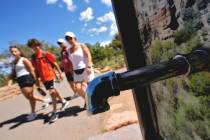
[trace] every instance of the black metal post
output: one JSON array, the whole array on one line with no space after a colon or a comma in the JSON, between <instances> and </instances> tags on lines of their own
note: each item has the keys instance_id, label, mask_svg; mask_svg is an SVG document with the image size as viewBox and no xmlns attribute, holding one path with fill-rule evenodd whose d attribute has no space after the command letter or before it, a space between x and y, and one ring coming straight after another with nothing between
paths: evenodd
<instances>
[{"instance_id":1,"label":"black metal post","mask_svg":"<svg viewBox=\"0 0 210 140\"><path fill-rule=\"evenodd\" d=\"M140 34L138 28L138 22L136 13L134 0L112 0L113 9L114 11L121 40L127 63L127 66L129 70L133 70L137 68L142 67L146 65L146 58L144 52L142 43L140 38ZM146 86L142 87L136 87L133 89L135 102L139 119L142 123L141 127L141 131L145 140L158 140L159 138L158 130L155 111L154 110L155 106L154 108L153 100L150 88L149 86Z\"/></svg>"}]
</instances>

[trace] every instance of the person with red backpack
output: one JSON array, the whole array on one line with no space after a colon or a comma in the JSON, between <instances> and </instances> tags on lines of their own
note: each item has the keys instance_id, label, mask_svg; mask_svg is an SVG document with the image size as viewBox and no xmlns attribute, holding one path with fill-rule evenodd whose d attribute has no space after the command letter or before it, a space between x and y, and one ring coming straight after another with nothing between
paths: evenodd
<instances>
[{"instance_id":1,"label":"person with red backpack","mask_svg":"<svg viewBox=\"0 0 210 140\"><path fill-rule=\"evenodd\" d=\"M62 103L62 108L60 109L64 110L68 105L70 103L66 101L55 88L55 81L57 78L54 70L53 67L55 67L60 76L61 80L65 79L64 78L64 76L59 67L54 56L50 52L46 51L43 51L41 47L41 43L36 39L29 39L27 43L27 46L31 48L31 49L36 53L32 55L32 63L34 66L36 71L37 77L39 77L42 82L47 90L48 90L51 97L52 98L53 110L52 114L50 118L50 123L54 122L58 119L58 115L56 111L57 97ZM39 81L38 79L37 81ZM40 85L39 83L38 85Z\"/></svg>"},{"instance_id":2,"label":"person with red backpack","mask_svg":"<svg viewBox=\"0 0 210 140\"><path fill-rule=\"evenodd\" d=\"M70 98L74 98L78 97L78 95L75 91L75 87L73 75L73 68L71 60L69 58L68 53L68 49L69 49L65 40L61 38L57 40L57 43L61 49L60 56L61 54L61 59L62 67L64 71L68 82L70 86L74 93L74 95Z\"/></svg>"}]
</instances>

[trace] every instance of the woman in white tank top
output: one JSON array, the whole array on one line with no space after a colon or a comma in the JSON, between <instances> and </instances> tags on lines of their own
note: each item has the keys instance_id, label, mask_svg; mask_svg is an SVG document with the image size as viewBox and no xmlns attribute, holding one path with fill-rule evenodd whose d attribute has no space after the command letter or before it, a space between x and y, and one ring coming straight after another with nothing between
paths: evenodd
<instances>
[{"instance_id":1,"label":"woman in white tank top","mask_svg":"<svg viewBox=\"0 0 210 140\"><path fill-rule=\"evenodd\" d=\"M72 46L69 50L69 57L72 62L73 66L74 74L74 79L76 92L82 97L85 99L85 92L87 87L88 81L89 83L92 79L93 81L94 75L92 57L90 52L87 46L84 44L77 43L77 40L75 35L71 32L67 32L65 35L65 38L70 45Z\"/></svg>"},{"instance_id":2,"label":"woman in white tank top","mask_svg":"<svg viewBox=\"0 0 210 140\"><path fill-rule=\"evenodd\" d=\"M83 48L82 48L81 44L76 44L77 48L76 49L72 47L70 50L69 55L70 59L72 62L73 66L73 70L77 70L86 68L86 64L85 59L86 59L83 52Z\"/></svg>"},{"instance_id":3,"label":"woman in white tank top","mask_svg":"<svg viewBox=\"0 0 210 140\"><path fill-rule=\"evenodd\" d=\"M15 65L15 70L17 79L18 78L22 77L20 76L30 75L30 74L26 68L24 62L25 57L24 59L24 57L20 57L16 64Z\"/></svg>"},{"instance_id":4,"label":"woman in white tank top","mask_svg":"<svg viewBox=\"0 0 210 140\"><path fill-rule=\"evenodd\" d=\"M39 97L33 95L33 88L35 81L36 76L35 75L34 69L31 63L28 59L24 57L24 55L20 49L16 46L11 46L10 49L11 54L15 57L12 73L8 82L8 86L10 90L11 89L12 83L12 79L17 78L17 81L20 88L23 94L29 101L31 108L31 115L30 113L27 117L27 120L30 121L36 118L35 107L36 101L46 102L45 100Z\"/></svg>"}]
</instances>

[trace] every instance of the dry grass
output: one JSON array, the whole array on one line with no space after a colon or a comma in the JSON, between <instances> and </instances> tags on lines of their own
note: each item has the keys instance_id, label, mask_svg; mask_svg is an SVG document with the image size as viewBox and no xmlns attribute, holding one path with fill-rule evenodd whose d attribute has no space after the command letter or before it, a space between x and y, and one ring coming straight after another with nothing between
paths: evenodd
<instances>
[{"instance_id":1,"label":"dry grass","mask_svg":"<svg viewBox=\"0 0 210 140\"><path fill-rule=\"evenodd\" d=\"M21 93L19 88L16 84L14 85L9 89L9 88L5 86L5 87L0 88L0 101L7 100L5 99L11 98Z\"/></svg>"}]
</instances>

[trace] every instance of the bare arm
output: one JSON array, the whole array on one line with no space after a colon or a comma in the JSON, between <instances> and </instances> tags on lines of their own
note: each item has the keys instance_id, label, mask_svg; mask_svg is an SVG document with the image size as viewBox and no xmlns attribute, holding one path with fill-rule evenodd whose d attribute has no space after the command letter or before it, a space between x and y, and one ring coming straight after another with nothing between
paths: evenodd
<instances>
[{"instance_id":1,"label":"bare arm","mask_svg":"<svg viewBox=\"0 0 210 140\"><path fill-rule=\"evenodd\" d=\"M87 65L88 67L92 67L93 66L92 57L88 47L87 46L83 44L82 47L84 54L87 59Z\"/></svg>"},{"instance_id":2,"label":"bare arm","mask_svg":"<svg viewBox=\"0 0 210 140\"><path fill-rule=\"evenodd\" d=\"M8 84L7 84L10 89L13 83L13 80L11 79L9 79L8 82Z\"/></svg>"},{"instance_id":3,"label":"bare arm","mask_svg":"<svg viewBox=\"0 0 210 140\"><path fill-rule=\"evenodd\" d=\"M36 77L35 70L31 62L26 58L24 58L23 62L28 72L32 74L33 77L36 81Z\"/></svg>"},{"instance_id":4,"label":"bare arm","mask_svg":"<svg viewBox=\"0 0 210 140\"><path fill-rule=\"evenodd\" d=\"M58 72L60 76L60 77L63 81L64 77L64 76L58 64L56 63L58 62L53 62L53 64Z\"/></svg>"},{"instance_id":5,"label":"bare arm","mask_svg":"<svg viewBox=\"0 0 210 140\"><path fill-rule=\"evenodd\" d=\"M9 76L8 79L8 83L7 84L10 89L13 83L13 79L16 77L15 70L16 69L12 68L12 72Z\"/></svg>"}]
</instances>

